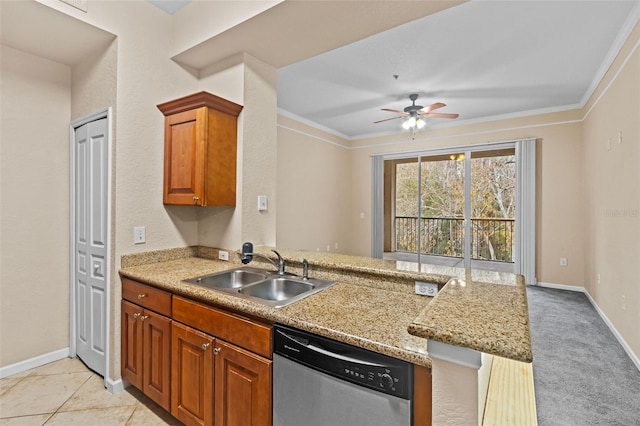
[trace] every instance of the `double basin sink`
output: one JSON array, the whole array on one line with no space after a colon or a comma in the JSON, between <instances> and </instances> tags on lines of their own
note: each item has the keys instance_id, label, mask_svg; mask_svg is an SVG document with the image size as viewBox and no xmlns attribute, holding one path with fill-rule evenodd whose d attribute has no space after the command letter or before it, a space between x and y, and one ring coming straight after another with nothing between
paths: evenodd
<instances>
[{"instance_id":1,"label":"double basin sink","mask_svg":"<svg viewBox=\"0 0 640 426\"><path fill-rule=\"evenodd\" d=\"M282 275L260 269L248 267L242 267L237 269L229 270L184 280L184 282L219 291L242 298L274 307L282 307L327 288L336 283L314 278L305 279L289 274Z\"/></svg>"}]
</instances>

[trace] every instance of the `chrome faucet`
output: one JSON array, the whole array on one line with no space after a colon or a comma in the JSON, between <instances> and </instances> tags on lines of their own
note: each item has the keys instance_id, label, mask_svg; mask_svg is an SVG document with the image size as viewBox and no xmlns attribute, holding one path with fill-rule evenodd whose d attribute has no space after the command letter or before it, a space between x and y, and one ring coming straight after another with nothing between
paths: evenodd
<instances>
[{"instance_id":1,"label":"chrome faucet","mask_svg":"<svg viewBox=\"0 0 640 426\"><path fill-rule=\"evenodd\" d=\"M302 279L306 281L307 280L309 280L308 273L308 260L303 258L301 261L303 266L303 272Z\"/></svg>"},{"instance_id":2,"label":"chrome faucet","mask_svg":"<svg viewBox=\"0 0 640 426\"><path fill-rule=\"evenodd\" d=\"M275 253L278 258L278 263L274 262L271 258L260 253L253 253L253 244L249 242L245 242L242 247L241 263L246 264L252 261L254 256L259 257L268 261L277 269L279 275L285 275L285 262L281 255L275 250L270 250Z\"/></svg>"}]
</instances>

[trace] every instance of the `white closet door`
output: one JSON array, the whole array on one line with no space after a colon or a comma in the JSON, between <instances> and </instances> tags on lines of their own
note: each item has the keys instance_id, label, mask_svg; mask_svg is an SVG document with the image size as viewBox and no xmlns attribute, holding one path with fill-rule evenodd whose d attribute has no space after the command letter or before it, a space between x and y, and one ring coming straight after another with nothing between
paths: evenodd
<instances>
[{"instance_id":1,"label":"white closet door","mask_svg":"<svg viewBox=\"0 0 640 426\"><path fill-rule=\"evenodd\" d=\"M108 196L108 152L107 119L105 118L84 125L76 129L74 142L75 158L75 240L74 244L75 262L74 280L76 300L75 306L76 340L76 353L91 369L104 376L106 369L107 294L106 267L108 228L107 204Z\"/></svg>"}]
</instances>

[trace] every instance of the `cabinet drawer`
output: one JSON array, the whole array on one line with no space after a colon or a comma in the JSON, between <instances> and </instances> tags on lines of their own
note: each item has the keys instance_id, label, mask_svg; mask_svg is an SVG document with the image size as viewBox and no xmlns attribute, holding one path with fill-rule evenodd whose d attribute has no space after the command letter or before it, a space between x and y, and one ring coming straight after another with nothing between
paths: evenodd
<instances>
[{"instance_id":1,"label":"cabinet drawer","mask_svg":"<svg viewBox=\"0 0 640 426\"><path fill-rule=\"evenodd\" d=\"M173 297L173 319L258 354L271 359L272 355L272 329L270 325L262 323L209 306L176 296Z\"/></svg>"},{"instance_id":2,"label":"cabinet drawer","mask_svg":"<svg viewBox=\"0 0 640 426\"><path fill-rule=\"evenodd\" d=\"M166 316L171 316L171 306L172 302L171 297L171 293L155 288L127 278L122 277L122 298L149 309Z\"/></svg>"}]
</instances>

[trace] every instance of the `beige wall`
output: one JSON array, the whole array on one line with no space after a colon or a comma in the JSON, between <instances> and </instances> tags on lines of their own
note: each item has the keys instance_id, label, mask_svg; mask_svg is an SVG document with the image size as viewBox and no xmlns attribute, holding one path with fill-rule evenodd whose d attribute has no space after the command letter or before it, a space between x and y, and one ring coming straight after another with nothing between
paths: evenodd
<instances>
[{"instance_id":1,"label":"beige wall","mask_svg":"<svg viewBox=\"0 0 640 426\"><path fill-rule=\"evenodd\" d=\"M278 246L314 249L322 243L305 244L305 240L323 235L325 222L319 220L316 225L319 231L311 235L299 235L306 222L306 215L295 216L296 200L305 186L320 191L336 188L325 184L326 176L308 172L301 182L286 181L306 169L302 164L292 164L294 159L313 157L312 170L338 170L346 155L349 159L345 169L351 173L344 176L348 199L342 214L348 222L335 224L345 231L346 243L340 245L340 252L369 256L371 240L370 220L371 208L371 155L467 145L532 137L537 138L537 256L536 275L539 282L581 287L585 287L635 354L640 354L640 288L636 285L640 272L640 198L640 105L640 27L635 28L609 71L583 110L579 110L422 131L413 141L408 135L347 141L306 129L307 136L279 127L279 146L288 151L279 157L279 180ZM336 197L327 197L329 210L341 205ZM322 140L328 138L346 147L341 149ZM568 258L568 267L559 267L560 257ZM288 127L304 128L303 124L287 122ZM622 131L622 143L617 142Z\"/></svg>"},{"instance_id":2,"label":"beige wall","mask_svg":"<svg viewBox=\"0 0 640 426\"><path fill-rule=\"evenodd\" d=\"M347 252L350 245L349 234L349 224L352 211L350 207L351 173L348 150L335 144L344 142L333 136L304 125L289 118L280 116L278 130L277 187L278 192L277 245L282 247L307 250Z\"/></svg>"},{"instance_id":3,"label":"beige wall","mask_svg":"<svg viewBox=\"0 0 640 426\"><path fill-rule=\"evenodd\" d=\"M0 366L5 366L50 352L68 347L69 335L69 207L69 128L71 105L71 67L18 51L1 45L1 104L2 117L0 139L1 143L0 178Z\"/></svg>"},{"instance_id":4,"label":"beige wall","mask_svg":"<svg viewBox=\"0 0 640 426\"><path fill-rule=\"evenodd\" d=\"M3 163L2 166L2 316L13 314L10 321L2 321L1 350L11 351L11 356L0 360L2 366L69 346L68 209L69 166L69 121L110 105L114 108L113 165L114 174L113 196L114 220L112 276L110 296L112 301L109 322L111 333L108 373L111 379L119 379L120 371L120 298L122 296L118 274L121 254L199 244L199 231L208 225L200 216L220 214L220 210L204 211L195 207L164 206L161 202L163 173L163 116L155 105L204 89L242 104L246 74L243 64L209 74L206 79L199 80L171 60L173 44L172 17L147 2L90 2L87 14L59 2L42 2L58 11L116 35L117 39L105 50L72 68L66 65L65 102L58 102L53 115L48 111L46 126L34 127L30 117L35 105L49 106L48 91L43 97L23 96L22 92L5 96L5 84L16 91L32 84L36 87L53 84L49 80L58 77L58 70L45 61L46 66L25 65L14 79L5 78L5 66L9 68L23 65L11 55L3 55L3 106L18 97L19 100L10 104L18 110L22 120L12 120L8 108L2 108ZM4 332L4 327L14 330L15 318L24 318L24 314L17 315L14 307L21 306L31 291L24 294L24 286L5 291L5 282L30 282L30 291L35 288L25 271L33 270L32 262L38 261L38 267L48 268L47 280L41 280L43 304L31 304L40 315L29 315L28 330L36 329L47 333L36 349L16 344L17 336L25 333ZM5 145L5 140L13 139L18 125L34 132L25 139L33 139L43 133L52 135L52 131L41 131L55 126L61 133L61 151L43 158L44 150L27 150L26 145ZM45 185L28 195L14 189L24 179L22 168L30 170L33 182L47 180L47 184L56 185L55 191ZM228 217L220 227L233 233L231 248L240 247L240 226ZM15 222L4 219L19 215L13 210L19 206L22 218L29 219L30 233L26 241ZM146 226L147 244L133 245L133 226ZM269 229L261 230L272 244L275 238L275 209L270 223L261 224ZM63 215L55 236L43 239L43 230L51 230L50 222ZM24 205L33 204L32 199L48 206L24 216ZM273 140L275 149L275 94L272 101ZM11 259L29 259L17 262L15 268L4 267ZM5 167L5 152L11 153L12 165ZM219 5L218 16L224 22L225 5ZM273 177L269 190L275 193L275 160ZM242 13L236 8L230 11L236 20ZM204 240L216 245L223 237ZM12 247L12 253L5 256L5 247ZM39 65L42 58L31 59ZM32 83L30 77L43 79ZM275 93L275 86L271 84L270 92ZM63 158L54 164L51 159ZM31 338L25 345L34 345ZM261 86L256 78L254 86ZM259 129L257 122L250 125ZM47 256L38 255L46 250Z\"/></svg>"},{"instance_id":5,"label":"beige wall","mask_svg":"<svg viewBox=\"0 0 640 426\"><path fill-rule=\"evenodd\" d=\"M578 286L584 286L584 246L582 213L582 170L580 158L582 139L582 125L576 112L552 114L421 132L413 141L409 135L354 141L349 142L281 116L278 132L279 153L278 160L278 187L279 199L277 243L282 247L324 251L329 244L331 252L335 250L335 242L339 242L337 251L369 257L371 248L371 154L405 152L535 137L537 141L537 276L539 281ZM569 258L568 267L559 267L559 257ZM311 205L315 193L320 198Z\"/></svg>"},{"instance_id":6,"label":"beige wall","mask_svg":"<svg viewBox=\"0 0 640 426\"><path fill-rule=\"evenodd\" d=\"M581 159L584 165L584 180L585 196L582 204L585 220L583 231L586 237L585 270L585 286L598 305L627 342L636 355L640 357L640 287L637 282L640 275L640 153L640 50L640 26L636 29L619 59L628 61L615 78L617 67L612 69L601 85L602 97L594 105L584 121L584 146ZM630 55L632 47L635 51ZM604 91L610 81L610 86Z\"/></svg>"}]
</instances>

